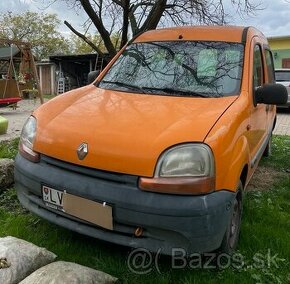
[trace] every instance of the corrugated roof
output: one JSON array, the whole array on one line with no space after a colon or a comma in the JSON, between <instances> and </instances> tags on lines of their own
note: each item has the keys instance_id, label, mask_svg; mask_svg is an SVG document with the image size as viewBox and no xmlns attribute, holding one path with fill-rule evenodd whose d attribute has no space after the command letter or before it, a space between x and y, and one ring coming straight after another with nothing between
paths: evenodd
<instances>
[{"instance_id":1,"label":"corrugated roof","mask_svg":"<svg viewBox=\"0 0 290 284\"><path fill-rule=\"evenodd\" d=\"M96 59L96 57L103 58L105 59L109 57L109 54L105 52L103 56L99 55L96 53L88 53L86 54L78 54L60 55L55 55L49 56L49 60L54 61L64 61L62 60L68 61L72 61L85 60Z\"/></svg>"},{"instance_id":2,"label":"corrugated roof","mask_svg":"<svg viewBox=\"0 0 290 284\"><path fill-rule=\"evenodd\" d=\"M12 50L11 49L11 47L0 47L0 59L9 59L11 56L11 51L12 51L12 56L13 56L17 55L20 51L18 47L14 46L12 46Z\"/></svg>"}]
</instances>

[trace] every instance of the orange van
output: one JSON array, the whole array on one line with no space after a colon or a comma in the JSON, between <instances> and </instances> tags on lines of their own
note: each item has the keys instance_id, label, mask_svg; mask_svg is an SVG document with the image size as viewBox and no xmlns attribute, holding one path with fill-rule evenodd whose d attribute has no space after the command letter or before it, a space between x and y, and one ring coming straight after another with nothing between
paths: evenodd
<instances>
[{"instance_id":1,"label":"orange van","mask_svg":"<svg viewBox=\"0 0 290 284\"><path fill-rule=\"evenodd\" d=\"M197 26L172 28L148 31L138 36L119 52L102 73L89 85L57 97L38 108L28 120L22 131L15 167L15 180L19 201L30 211L54 223L80 233L110 242L136 248L140 247L170 255L173 248L182 248L189 252L207 252L219 249L225 252L232 252L237 245L242 213L243 192L255 170L262 155L270 155L271 137L276 119L276 104L284 104L287 100L287 92L284 86L275 84L272 54L267 41L263 34L254 28Z\"/></svg>"}]
</instances>

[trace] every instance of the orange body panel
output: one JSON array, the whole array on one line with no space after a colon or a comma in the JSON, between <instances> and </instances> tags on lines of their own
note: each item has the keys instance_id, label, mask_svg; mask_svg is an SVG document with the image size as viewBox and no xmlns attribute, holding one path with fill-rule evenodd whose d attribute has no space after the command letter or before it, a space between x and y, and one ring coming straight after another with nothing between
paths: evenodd
<instances>
[{"instance_id":1,"label":"orange body panel","mask_svg":"<svg viewBox=\"0 0 290 284\"><path fill-rule=\"evenodd\" d=\"M194 27L179 27L164 29L149 31L145 33L140 35L134 42L141 42L164 41L188 41L192 40L199 41L217 41L234 42L241 43L244 27L230 26L225 27L221 28L220 26L198 26Z\"/></svg>"},{"instance_id":2,"label":"orange body panel","mask_svg":"<svg viewBox=\"0 0 290 284\"><path fill-rule=\"evenodd\" d=\"M128 93L99 89L92 85L63 96L59 97L47 103L38 109L34 114L38 120L38 127L34 150L49 156L73 163L104 170L143 176L153 177L155 166L159 157L162 152L173 145L191 141L202 142L214 123L224 111L237 97L229 97L220 99L186 98L162 96L135 95ZM84 161L79 160L76 151L78 147L83 142L88 143L90 153ZM202 113L200 109L208 110Z\"/></svg>"},{"instance_id":3,"label":"orange body panel","mask_svg":"<svg viewBox=\"0 0 290 284\"><path fill-rule=\"evenodd\" d=\"M209 98L175 97L128 93L101 89L91 85L70 92L54 99L39 108L34 114L37 119L37 134L34 145L34 151L71 163L108 171L123 173L145 177L153 177L158 158L167 149L178 144L191 142L204 142L210 146L214 154L216 171L216 190L225 190L235 191L243 170L247 168L247 182L258 163L250 165L266 135L271 129L275 115L275 107L270 106L266 113L264 103L255 107L253 103L252 85L253 67L253 47L257 42L263 46L268 45L265 37L259 32L254 29L250 28L245 39L245 51L242 82L240 95L220 98ZM233 42L242 42L244 27L186 27L159 30L146 32L138 37L134 42L203 40ZM79 160L76 154L77 147L84 142L88 143L90 153L85 160ZM113 63L121 55L121 50L97 79L101 79ZM268 75L266 71L265 77L267 82Z\"/></svg>"}]
</instances>

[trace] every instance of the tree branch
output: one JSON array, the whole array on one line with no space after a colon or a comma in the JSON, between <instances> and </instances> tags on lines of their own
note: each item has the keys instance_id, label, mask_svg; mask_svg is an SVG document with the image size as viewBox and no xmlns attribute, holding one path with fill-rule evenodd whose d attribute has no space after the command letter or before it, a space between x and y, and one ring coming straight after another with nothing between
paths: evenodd
<instances>
[{"instance_id":1,"label":"tree branch","mask_svg":"<svg viewBox=\"0 0 290 284\"><path fill-rule=\"evenodd\" d=\"M123 7L123 2L125 1L117 0L113 0L111 1L118 5L122 7Z\"/></svg>"},{"instance_id":2,"label":"tree branch","mask_svg":"<svg viewBox=\"0 0 290 284\"><path fill-rule=\"evenodd\" d=\"M80 0L80 2L83 8L92 21L99 32L110 55L112 57L116 54L116 50L110 38L110 35L103 24L103 23L97 14L94 10L89 0Z\"/></svg>"},{"instance_id":3,"label":"tree branch","mask_svg":"<svg viewBox=\"0 0 290 284\"><path fill-rule=\"evenodd\" d=\"M156 29L157 26L166 8L167 0L157 0L153 6L152 7L147 18L144 23L140 29L140 32L146 31L147 30Z\"/></svg>"},{"instance_id":4,"label":"tree branch","mask_svg":"<svg viewBox=\"0 0 290 284\"><path fill-rule=\"evenodd\" d=\"M133 33L133 36L137 35L139 33L139 29L137 23L136 17L135 17L134 13L138 7L135 6L138 6L134 4L130 7L130 11L128 16L129 16L130 23L131 25L131 29Z\"/></svg>"},{"instance_id":5,"label":"tree branch","mask_svg":"<svg viewBox=\"0 0 290 284\"><path fill-rule=\"evenodd\" d=\"M111 57L116 54L116 47L113 40L110 38L110 34L117 30L120 31L121 38L119 40L121 48L127 41L130 27L134 36L139 33L147 30L156 29L159 23L166 26L171 25L183 25L200 23L221 25L226 23L226 19L229 17L225 4L226 0L61 0L66 2L70 5L84 10L98 31ZM259 4L253 4L254 0L229 0L240 15L244 14L249 15L259 9ZM46 0L49 1L62 1L60 0Z\"/></svg>"},{"instance_id":6,"label":"tree branch","mask_svg":"<svg viewBox=\"0 0 290 284\"><path fill-rule=\"evenodd\" d=\"M64 21L64 24L75 34L79 37L81 38L89 45L95 50L96 50L99 55L103 56L103 52L90 40L83 34L82 34L76 30L66 21Z\"/></svg>"},{"instance_id":7,"label":"tree branch","mask_svg":"<svg viewBox=\"0 0 290 284\"><path fill-rule=\"evenodd\" d=\"M122 0L123 14L123 22L122 31L121 46L120 46L121 48L127 43L128 39L129 20L130 8L130 0Z\"/></svg>"}]
</instances>

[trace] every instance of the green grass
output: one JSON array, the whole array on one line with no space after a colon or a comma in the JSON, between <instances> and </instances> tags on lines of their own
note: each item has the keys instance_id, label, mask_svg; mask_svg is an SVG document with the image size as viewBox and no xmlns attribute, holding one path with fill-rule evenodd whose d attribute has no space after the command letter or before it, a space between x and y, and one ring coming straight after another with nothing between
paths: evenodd
<instances>
[{"instance_id":1,"label":"green grass","mask_svg":"<svg viewBox=\"0 0 290 284\"><path fill-rule=\"evenodd\" d=\"M273 150L273 154L270 159L263 159L260 164L260 165L269 166L277 170L279 170L283 172L289 172L290 168L290 136L285 136L275 135L277 136L273 136L272 143Z\"/></svg>"},{"instance_id":2,"label":"green grass","mask_svg":"<svg viewBox=\"0 0 290 284\"><path fill-rule=\"evenodd\" d=\"M43 97L44 99L48 99L48 100L52 99L57 95L55 94L44 94Z\"/></svg>"},{"instance_id":3,"label":"green grass","mask_svg":"<svg viewBox=\"0 0 290 284\"><path fill-rule=\"evenodd\" d=\"M21 208L19 204L14 190L5 191L0 197L0 237L10 235L24 239L48 249L57 254L59 259L74 262L107 272L120 279L122 283L223 283L227 284L236 283L290 283L290 177L288 172L290 157L289 145L290 137L284 136L274 136L272 157L261 161L264 167L278 170L284 173L280 179L274 181L269 190L250 191L245 193L244 204L244 211L241 235L238 251L244 258L245 263L242 267L236 268L232 267L225 269L172 269L170 258L160 256L159 263L160 274L155 268L149 274L143 275L134 274L128 268L126 263L128 255L131 250L120 246L110 244L80 235L47 222ZM278 268L272 262L269 268L266 261L269 253L273 256L277 254L276 261ZM14 153L8 146L9 151L0 152L13 157Z\"/></svg>"},{"instance_id":4,"label":"green grass","mask_svg":"<svg viewBox=\"0 0 290 284\"><path fill-rule=\"evenodd\" d=\"M0 158L7 158L14 159L18 151L18 148L19 138L17 138L13 140L8 142L0 142Z\"/></svg>"}]
</instances>

